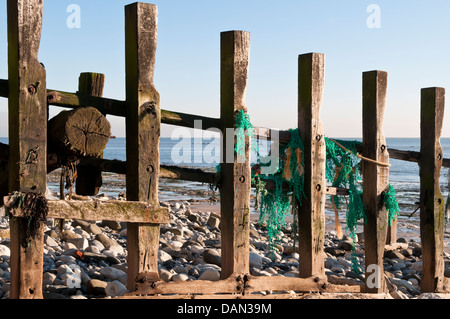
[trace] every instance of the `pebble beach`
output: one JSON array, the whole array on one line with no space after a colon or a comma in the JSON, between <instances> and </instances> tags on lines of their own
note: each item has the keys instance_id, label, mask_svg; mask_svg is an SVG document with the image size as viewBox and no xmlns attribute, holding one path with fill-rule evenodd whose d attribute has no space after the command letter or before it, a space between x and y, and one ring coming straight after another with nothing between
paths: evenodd
<instances>
[{"instance_id":1,"label":"pebble beach","mask_svg":"<svg viewBox=\"0 0 450 319\"><path fill-rule=\"evenodd\" d=\"M100 299L120 297L128 293L126 286L127 280L127 232L126 223L101 221L91 222L75 220L65 220L62 233L53 219L48 219L45 226L44 246L43 289L45 299ZM219 281L221 272L221 243L220 210L219 202L210 200L206 194L204 199L176 200L161 200L160 205L169 208L171 222L161 226L158 260L160 279L168 282L178 282L200 280ZM419 228L417 224L399 221L398 226L398 248L391 250L386 250L384 258L384 269L389 289L388 299L440 299L448 297L442 294L421 294L420 285L422 267ZM292 227L292 220L287 219L286 224L278 238L274 249L269 249L268 233L264 224L258 222L258 215L253 214L250 230L250 274L254 276L275 276L298 277L298 266L302 259L294 245L295 236ZM364 280L364 233L359 233L355 244L348 235L341 239L337 238L334 226L334 217L327 216L324 255L326 275L331 283L363 284ZM9 220L0 210L0 253L0 299L9 299L10 275ZM444 250L445 275L450 277L450 254ZM353 245L361 272L354 271L351 262ZM103 200L123 198L123 194L117 198L100 194ZM269 296L278 292L264 291L257 294ZM293 291L284 292L296 295Z\"/></svg>"}]
</instances>

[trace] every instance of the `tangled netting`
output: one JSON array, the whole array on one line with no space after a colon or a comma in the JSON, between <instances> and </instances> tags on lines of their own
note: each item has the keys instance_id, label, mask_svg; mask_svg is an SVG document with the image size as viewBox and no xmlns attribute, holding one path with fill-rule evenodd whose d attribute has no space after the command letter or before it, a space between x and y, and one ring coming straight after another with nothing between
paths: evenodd
<instances>
[{"instance_id":1,"label":"tangled netting","mask_svg":"<svg viewBox=\"0 0 450 319\"><path fill-rule=\"evenodd\" d=\"M236 132L237 136L235 150L237 155L245 155L245 133L252 139L252 147L258 156L257 163L252 169L252 181L256 189L256 195L255 208L260 210L259 222L266 224L269 242L269 249L273 251L278 236L286 225L285 219L291 212L294 216L293 230L297 229L295 216L297 207L302 205L302 201L305 197L304 186L304 145L300 138L298 129L289 130L291 137L289 143L279 143L279 157L277 171L272 174L261 174L261 169L268 161L260 161L259 151L257 147L253 126L248 115L241 111L236 114ZM347 188L349 193L347 205L346 220L347 228L354 243L356 242L356 235L357 225L359 221L367 222L362 197L362 186L361 161L357 149L362 143L357 141L336 140L325 138L326 148L326 178L332 187ZM383 194L383 202L388 213L388 226L398 217L399 209L395 189L389 184L388 188ZM343 205L344 196L333 195L331 199L332 204L339 210ZM355 272L359 273L359 267L356 255L355 245L353 244L352 265ZM265 187L270 183L272 187Z\"/></svg>"},{"instance_id":2,"label":"tangled netting","mask_svg":"<svg viewBox=\"0 0 450 319\"><path fill-rule=\"evenodd\" d=\"M304 189L304 180L303 176L304 166L304 146L299 135L298 130L290 130L291 138L289 144L280 145L278 169L275 174L258 176L256 171L253 175L257 180L257 193L262 190L259 222L267 225L269 244L269 248L272 250L275 243L275 239L280 233L282 228L286 226L285 219L291 211L291 206L294 210L298 206L293 204L296 199L301 206L302 201L305 196ZM267 184L269 182L273 183L275 187L269 190L263 187L259 183Z\"/></svg>"}]
</instances>

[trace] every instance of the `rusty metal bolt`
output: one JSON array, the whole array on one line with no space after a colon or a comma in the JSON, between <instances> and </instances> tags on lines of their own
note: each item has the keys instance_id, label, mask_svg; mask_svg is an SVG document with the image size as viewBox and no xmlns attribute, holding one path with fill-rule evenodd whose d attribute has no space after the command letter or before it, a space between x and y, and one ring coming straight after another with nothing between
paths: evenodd
<instances>
[{"instance_id":1,"label":"rusty metal bolt","mask_svg":"<svg viewBox=\"0 0 450 319\"><path fill-rule=\"evenodd\" d=\"M35 85L32 85L28 86L28 92L32 95L36 94L37 92L37 87Z\"/></svg>"}]
</instances>

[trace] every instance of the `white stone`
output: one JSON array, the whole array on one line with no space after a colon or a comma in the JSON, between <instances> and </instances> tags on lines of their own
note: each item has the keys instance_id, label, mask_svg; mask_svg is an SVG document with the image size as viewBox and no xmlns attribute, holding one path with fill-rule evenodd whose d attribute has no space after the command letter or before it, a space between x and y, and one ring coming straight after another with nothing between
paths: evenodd
<instances>
[{"instance_id":1,"label":"white stone","mask_svg":"<svg viewBox=\"0 0 450 319\"><path fill-rule=\"evenodd\" d=\"M48 246L53 247L59 246L57 242L51 237L47 235L44 235L44 244Z\"/></svg>"},{"instance_id":2,"label":"white stone","mask_svg":"<svg viewBox=\"0 0 450 319\"><path fill-rule=\"evenodd\" d=\"M127 293L128 291L125 285L119 281L118 280L114 280L114 281L108 283L105 289L106 295L112 297L116 297L121 296Z\"/></svg>"},{"instance_id":3,"label":"white stone","mask_svg":"<svg viewBox=\"0 0 450 319\"><path fill-rule=\"evenodd\" d=\"M8 256L9 258L10 254L10 250L9 247L8 247L4 245L0 245L0 256Z\"/></svg>"},{"instance_id":4,"label":"white stone","mask_svg":"<svg viewBox=\"0 0 450 319\"><path fill-rule=\"evenodd\" d=\"M115 257L118 255L122 255L124 254L124 250L122 246L118 245L115 245L111 246L106 250L102 252L106 255L111 255Z\"/></svg>"},{"instance_id":5,"label":"white stone","mask_svg":"<svg viewBox=\"0 0 450 319\"><path fill-rule=\"evenodd\" d=\"M77 275L74 273L63 273L65 274L61 275L61 279L62 279L64 284L69 288L81 288L81 277Z\"/></svg>"},{"instance_id":6,"label":"white stone","mask_svg":"<svg viewBox=\"0 0 450 319\"><path fill-rule=\"evenodd\" d=\"M114 281L112 280L117 280L126 273L124 271L111 267L105 267L100 269L100 274L104 276L105 278Z\"/></svg>"},{"instance_id":7,"label":"white stone","mask_svg":"<svg viewBox=\"0 0 450 319\"><path fill-rule=\"evenodd\" d=\"M89 242L90 247L91 246L95 246L101 251L105 249L105 246L98 240L95 239Z\"/></svg>"},{"instance_id":8,"label":"white stone","mask_svg":"<svg viewBox=\"0 0 450 319\"><path fill-rule=\"evenodd\" d=\"M202 273L198 279L199 280L215 281L219 281L220 279L220 274L217 270L211 269L207 269Z\"/></svg>"},{"instance_id":9,"label":"white stone","mask_svg":"<svg viewBox=\"0 0 450 319\"><path fill-rule=\"evenodd\" d=\"M51 273L49 272L45 272L43 275L43 286L50 285L52 285L54 281L57 277L56 274Z\"/></svg>"},{"instance_id":10,"label":"white stone","mask_svg":"<svg viewBox=\"0 0 450 319\"><path fill-rule=\"evenodd\" d=\"M67 264L64 264L60 265L57 269L57 273L63 275L61 274L69 273L73 273L72 269Z\"/></svg>"},{"instance_id":11,"label":"white stone","mask_svg":"<svg viewBox=\"0 0 450 319\"><path fill-rule=\"evenodd\" d=\"M172 281L177 282L183 282L188 280L189 278L190 277L186 274L182 273L178 274L176 274L171 277Z\"/></svg>"},{"instance_id":12,"label":"white stone","mask_svg":"<svg viewBox=\"0 0 450 319\"><path fill-rule=\"evenodd\" d=\"M192 245L190 245L190 250L194 253L198 254L202 254L205 249L202 246L194 244Z\"/></svg>"},{"instance_id":13,"label":"white stone","mask_svg":"<svg viewBox=\"0 0 450 319\"><path fill-rule=\"evenodd\" d=\"M249 263L250 267L254 267L258 269L261 269L262 267L262 257L259 255L253 252L250 252L249 257Z\"/></svg>"},{"instance_id":14,"label":"white stone","mask_svg":"<svg viewBox=\"0 0 450 319\"><path fill-rule=\"evenodd\" d=\"M173 275L173 273L163 268L161 268L158 270L161 280L162 280L166 282L169 282L171 279Z\"/></svg>"},{"instance_id":15,"label":"white stone","mask_svg":"<svg viewBox=\"0 0 450 319\"><path fill-rule=\"evenodd\" d=\"M81 250L85 250L89 245L88 240L85 238L84 237L80 238L68 239L68 241L67 242L72 244L76 246L77 249Z\"/></svg>"},{"instance_id":16,"label":"white stone","mask_svg":"<svg viewBox=\"0 0 450 319\"><path fill-rule=\"evenodd\" d=\"M172 257L166 252L160 249L158 252L158 260L162 263L166 262L167 261L172 259Z\"/></svg>"}]
</instances>

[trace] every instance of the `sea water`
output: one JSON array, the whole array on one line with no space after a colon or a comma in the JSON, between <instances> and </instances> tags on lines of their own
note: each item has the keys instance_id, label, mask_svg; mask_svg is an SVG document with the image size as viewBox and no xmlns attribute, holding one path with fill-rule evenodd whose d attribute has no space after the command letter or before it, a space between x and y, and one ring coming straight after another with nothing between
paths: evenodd
<instances>
[{"instance_id":1,"label":"sea water","mask_svg":"<svg viewBox=\"0 0 450 319\"><path fill-rule=\"evenodd\" d=\"M203 139L185 138L181 139L161 138L160 143L160 161L162 165L173 165L194 168L200 168L214 173L220 161L220 142L219 138ZM396 191L402 218L412 219L417 221L419 217L418 204L420 197L420 186L419 167L417 163L390 159L389 181ZM160 180L160 200L168 200L172 199L183 200L194 198L204 198L204 195L196 195L194 191L210 191L210 185L194 182L171 180ZM104 153L104 158L126 161L126 138L114 138L109 141ZM420 138L387 138L388 148L420 152ZM443 168L441 172L440 184L443 197L447 198L449 193L448 182L449 176L447 168ZM450 158L450 138L442 138L441 143L445 158ZM108 195L125 191L123 183L118 183L117 188L102 190ZM259 148L261 155L268 155L268 142L260 140ZM49 184L50 188L55 192L59 191L59 185ZM256 160L256 153L252 151L251 158L253 164ZM8 143L8 138L0 138L1 143ZM343 139L347 140L356 140L361 141L361 139Z\"/></svg>"}]
</instances>

